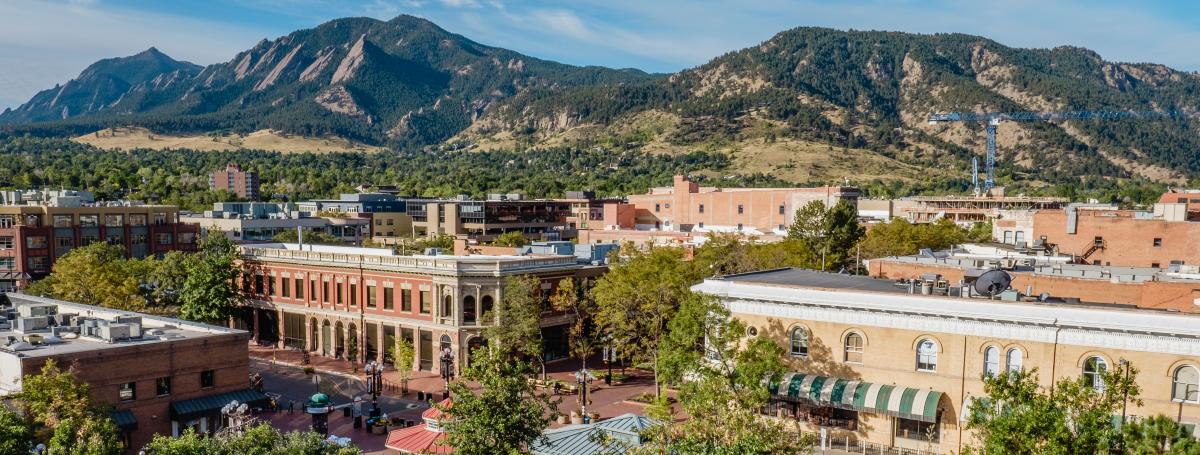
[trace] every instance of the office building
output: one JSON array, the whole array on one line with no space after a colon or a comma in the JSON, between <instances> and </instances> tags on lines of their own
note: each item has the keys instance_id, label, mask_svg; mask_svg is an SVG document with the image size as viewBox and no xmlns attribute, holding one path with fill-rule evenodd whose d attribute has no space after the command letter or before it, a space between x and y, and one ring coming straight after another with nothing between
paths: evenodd
<instances>
[{"instance_id":1,"label":"office building","mask_svg":"<svg viewBox=\"0 0 1200 455\"><path fill-rule=\"evenodd\" d=\"M297 210L297 204L252 202L223 202L215 203L212 210L199 213L187 213L180 216L183 222L197 225L206 235L213 232L220 232L236 243L249 243L272 242L275 236L284 232L295 233L298 229L308 232L319 232L329 234L348 244L356 244L370 237L370 220L345 214L325 216L311 212Z\"/></svg>"},{"instance_id":2,"label":"office building","mask_svg":"<svg viewBox=\"0 0 1200 455\"><path fill-rule=\"evenodd\" d=\"M1138 369L1139 402L1129 401L1127 408L1129 419L1162 414L1180 421L1193 431L1200 418L1200 316L1161 311L1022 301L1008 302L956 296L911 294L913 287L873 278L793 269L785 269L707 279L692 289L715 297L739 319L747 323L749 336L768 337L786 349L790 370L772 386L773 395L767 415L796 422L806 431L823 433L835 442L847 439L893 449L960 454L973 436L965 427L966 411L975 400L985 396L982 378L1005 370L1037 370L1041 385L1049 389L1057 380L1084 378L1091 387L1104 387L1099 372L1121 370L1127 363Z\"/></svg>"},{"instance_id":3,"label":"office building","mask_svg":"<svg viewBox=\"0 0 1200 455\"><path fill-rule=\"evenodd\" d=\"M234 399L252 406L261 406L266 397L248 388L248 332L181 320L10 293L5 304L0 304L0 395L20 392L24 375L39 374L45 364L52 360L61 368L72 368L76 379L89 385L93 398L99 403L112 406L112 414L128 453L134 454L157 434L178 436L188 428L203 433L212 433L224 426L219 410Z\"/></svg>"}]
</instances>

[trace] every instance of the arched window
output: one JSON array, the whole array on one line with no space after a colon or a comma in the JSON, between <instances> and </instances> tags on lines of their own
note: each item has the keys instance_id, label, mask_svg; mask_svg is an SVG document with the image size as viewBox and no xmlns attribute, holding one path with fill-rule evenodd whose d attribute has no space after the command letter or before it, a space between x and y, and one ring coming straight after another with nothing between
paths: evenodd
<instances>
[{"instance_id":1,"label":"arched window","mask_svg":"<svg viewBox=\"0 0 1200 455\"><path fill-rule=\"evenodd\" d=\"M790 354L793 356L807 356L809 345L808 332L802 327L794 327L790 333Z\"/></svg>"},{"instance_id":2,"label":"arched window","mask_svg":"<svg viewBox=\"0 0 1200 455\"><path fill-rule=\"evenodd\" d=\"M1022 361L1025 361L1025 353L1021 353L1021 349L1014 348L1008 349L1008 353L1003 355L1008 359L1004 359L1008 365L1008 372L1013 373L1026 369L1021 365Z\"/></svg>"},{"instance_id":3,"label":"arched window","mask_svg":"<svg viewBox=\"0 0 1200 455\"><path fill-rule=\"evenodd\" d=\"M1200 403L1200 370L1193 366L1185 365L1176 369L1173 375L1173 392L1172 397L1175 402Z\"/></svg>"},{"instance_id":4,"label":"arched window","mask_svg":"<svg viewBox=\"0 0 1200 455\"><path fill-rule=\"evenodd\" d=\"M864 347L864 340L860 334L852 332L845 337L844 344L844 362L860 363L862 362Z\"/></svg>"},{"instance_id":5,"label":"arched window","mask_svg":"<svg viewBox=\"0 0 1200 455\"><path fill-rule=\"evenodd\" d=\"M485 319L485 323L490 322L494 319L494 315L491 314L493 310L493 303L494 301L491 295L484 295L481 300L481 309L480 313L482 318L491 318L491 320Z\"/></svg>"},{"instance_id":6,"label":"arched window","mask_svg":"<svg viewBox=\"0 0 1200 455\"><path fill-rule=\"evenodd\" d=\"M1007 371L1011 373L1017 372L1023 370L1023 353L1020 349L1013 348L1008 350L1006 357Z\"/></svg>"},{"instance_id":7,"label":"arched window","mask_svg":"<svg viewBox=\"0 0 1200 455\"><path fill-rule=\"evenodd\" d=\"M917 371L936 371L937 365L937 346L935 342L929 339L923 339L918 342L917 351Z\"/></svg>"},{"instance_id":8,"label":"arched window","mask_svg":"<svg viewBox=\"0 0 1200 455\"><path fill-rule=\"evenodd\" d=\"M440 345L439 349L443 352L449 351L451 348L451 338L447 335L442 335L440 339Z\"/></svg>"},{"instance_id":9,"label":"arched window","mask_svg":"<svg viewBox=\"0 0 1200 455\"><path fill-rule=\"evenodd\" d=\"M445 317L453 315L453 300L451 295L447 294L443 300L443 306L441 316Z\"/></svg>"},{"instance_id":10,"label":"arched window","mask_svg":"<svg viewBox=\"0 0 1200 455\"><path fill-rule=\"evenodd\" d=\"M999 349L994 346L990 346L985 349L984 356L984 366L983 370L986 377L994 377L999 373L1000 367Z\"/></svg>"},{"instance_id":11,"label":"arched window","mask_svg":"<svg viewBox=\"0 0 1200 455\"><path fill-rule=\"evenodd\" d=\"M475 325L477 318L475 297L469 294L463 298L463 318L464 324L471 325Z\"/></svg>"},{"instance_id":12,"label":"arched window","mask_svg":"<svg viewBox=\"0 0 1200 455\"><path fill-rule=\"evenodd\" d=\"M1083 375L1086 380L1087 385L1098 391L1103 391L1105 387L1104 380L1104 374L1107 369L1107 365L1104 359L1098 356L1094 356L1087 359L1084 364L1083 371Z\"/></svg>"}]
</instances>

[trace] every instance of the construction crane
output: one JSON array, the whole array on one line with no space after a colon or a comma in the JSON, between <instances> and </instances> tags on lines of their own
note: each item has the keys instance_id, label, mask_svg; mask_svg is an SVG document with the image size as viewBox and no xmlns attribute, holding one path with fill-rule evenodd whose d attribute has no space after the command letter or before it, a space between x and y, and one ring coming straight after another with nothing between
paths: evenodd
<instances>
[{"instance_id":1,"label":"construction crane","mask_svg":"<svg viewBox=\"0 0 1200 455\"><path fill-rule=\"evenodd\" d=\"M973 179L976 194L985 193L995 186L996 136L996 128L1001 122L1010 121L1092 120L1149 119L1165 119L1183 117L1183 113L1176 111L1068 111L1064 112L1007 112L985 113L963 112L935 113L929 116L928 123L933 124L957 122L985 122L987 136L985 162L985 176L982 191L978 184L977 161L974 165L976 169Z\"/></svg>"}]
</instances>

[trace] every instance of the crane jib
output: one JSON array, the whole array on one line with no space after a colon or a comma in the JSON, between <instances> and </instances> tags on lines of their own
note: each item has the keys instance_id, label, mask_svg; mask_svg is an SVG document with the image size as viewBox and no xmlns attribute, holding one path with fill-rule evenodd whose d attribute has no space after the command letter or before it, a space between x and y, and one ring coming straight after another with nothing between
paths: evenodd
<instances>
[{"instance_id":1,"label":"crane jib","mask_svg":"<svg viewBox=\"0 0 1200 455\"><path fill-rule=\"evenodd\" d=\"M937 113L931 114L927 120L932 123L945 122L980 122L1003 121L1089 120L1094 119L1106 120L1125 119L1148 119L1181 118L1195 116L1195 113L1173 110L1167 111L1076 111L1054 112L999 112L983 113L961 112Z\"/></svg>"}]
</instances>

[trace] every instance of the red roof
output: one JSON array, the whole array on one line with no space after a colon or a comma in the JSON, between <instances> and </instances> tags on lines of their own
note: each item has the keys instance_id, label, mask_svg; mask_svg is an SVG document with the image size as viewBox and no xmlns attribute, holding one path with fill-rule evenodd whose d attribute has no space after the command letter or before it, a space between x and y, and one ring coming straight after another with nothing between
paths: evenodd
<instances>
[{"instance_id":1,"label":"red roof","mask_svg":"<svg viewBox=\"0 0 1200 455\"><path fill-rule=\"evenodd\" d=\"M450 398L447 398L439 403L435 406L423 412L421 416L424 419L439 420L443 415L443 411L438 407L449 409L452 407L452 402Z\"/></svg>"},{"instance_id":2,"label":"red roof","mask_svg":"<svg viewBox=\"0 0 1200 455\"><path fill-rule=\"evenodd\" d=\"M387 448L399 451L403 453L422 454L446 454L453 453L453 448L443 444L447 433L430 430L423 424L390 431L385 445Z\"/></svg>"}]
</instances>

